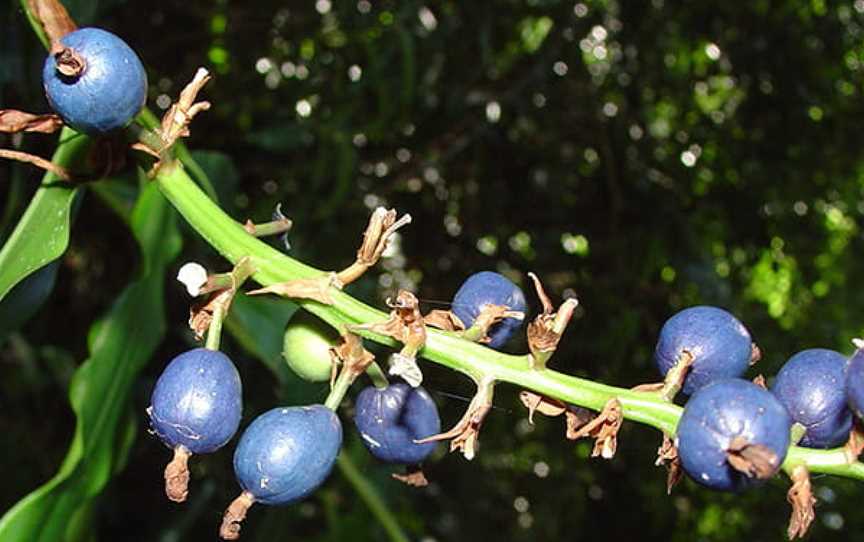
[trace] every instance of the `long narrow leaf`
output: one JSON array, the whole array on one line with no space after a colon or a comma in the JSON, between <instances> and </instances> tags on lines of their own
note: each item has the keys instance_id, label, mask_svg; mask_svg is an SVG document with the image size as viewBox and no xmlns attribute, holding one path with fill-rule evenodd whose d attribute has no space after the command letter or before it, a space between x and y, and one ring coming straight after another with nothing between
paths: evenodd
<instances>
[{"instance_id":1,"label":"long narrow leaf","mask_svg":"<svg viewBox=\"0 0 864 542\"><path fill-rule=\"evenodd\" d=\"M16 284L35 271L57 259L65 251L69 241L71 209L75 196L79 189L76 185L61 180L49 171L43 178L41 185L27 209L7 241L0 251L0 300L4 297ZM86 153L90 140L65 127L61 134L60 142L52 159L55 164L66 166L80 162Z\"/></svg>"},{"instance_id":2,"label":"long narrow leaf","mask_svg":"<svg viewBox=\"0 0 864 542\"><path fill-rule=\"evenodd\" d=\"M90 356L75 373L70 389L70 401L77 417L75 435L60 470L52 479L20 501L0 519L0 540L7 542L42 542L71 541L86 532L94 501L117 469L124 463L128 448L128 428L129 394L138 373L148 360L164 335L165 325L163 301L164 268L178 255L181 244L175 214L153 184L142 192L132 215L131 228L140 245L142 257L139 277L125 289L105 316L92 327L88 338Z\"/></svg>"}]
</instances>

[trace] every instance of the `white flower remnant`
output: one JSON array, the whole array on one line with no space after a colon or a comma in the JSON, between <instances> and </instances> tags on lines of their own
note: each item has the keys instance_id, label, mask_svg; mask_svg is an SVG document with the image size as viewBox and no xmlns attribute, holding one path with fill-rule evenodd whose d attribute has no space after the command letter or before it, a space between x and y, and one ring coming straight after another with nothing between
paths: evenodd
<instances>
[{"instance_id":1,"label":"white flower remnant","mask_svg":"<svg viewBox=\"0 0 864 542\"><path fill-rule=\"evenodd\" d=\"M177 280L184 284L190 296L195 297L201 293L201 289L207 282L208 278L208 274L205 268L199 264L194 262L190 262L183 265L178 271Z\"/></svg>"}]
</instances>

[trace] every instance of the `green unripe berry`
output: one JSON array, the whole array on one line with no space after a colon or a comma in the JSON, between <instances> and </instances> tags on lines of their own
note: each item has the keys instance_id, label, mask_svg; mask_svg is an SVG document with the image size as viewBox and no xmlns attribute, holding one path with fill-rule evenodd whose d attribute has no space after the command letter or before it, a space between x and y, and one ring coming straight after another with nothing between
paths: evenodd
<instances>
[{"instance_id":1,"label":"green unripe berry","mask_svg":"<svg viewBox=\"0 0 864 542\"><path fill-rule=\"evenodd\" d=\"M320 382L329 381L331 374L332 360L329 349L337 343L337 335L329 327L316 317L305 311L294 316L290 321L286 329L283 340L283 357L290 368L304 380L312 382Z\"/></svg>"}]
</instances>

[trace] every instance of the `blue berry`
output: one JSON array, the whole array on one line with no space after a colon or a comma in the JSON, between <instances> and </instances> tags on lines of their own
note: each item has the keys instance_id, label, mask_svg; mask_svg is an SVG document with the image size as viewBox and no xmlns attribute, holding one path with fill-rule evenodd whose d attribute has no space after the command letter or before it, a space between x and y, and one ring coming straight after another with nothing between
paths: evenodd
<instances>
[{"instance_id":1,"label":"blue berry","mask_svg":"<svg viewBox=\"0 0 864 542\"><path fill-rule=\"evenodd\" d=\"M848 438L852 423L852 416L846 401L845 377L847 358L835 351L824 349L809 349L798 353L791 357L779 371L772 389L774 394L787 409L793 420L807 428L804 436L800 442L801 446L812 448L832 448L845 442Z\"/></svg>"},{"instance_id":2,"label":"blue berry","mask_svg":"<svg viewBox=\"0 0 864 542\"><path fill-rule=\"evenodd\" d=\"M151 398L151 405L148 410L153 430L166 445L172 448L182 446L191 452L197 454L213 452L228 442L237 431L242 413L242 387L240 377L235 366L224 353L203 348L197 348L181 354L172 360L158 379Z\"/></svg>"},{"instance_id":3,"label":"blue berry","mask_svg":"<svg viewBox=\"0 0 864 542\"><path fill-rule=\"evenodd\" d=\"M365 446L376 458L387 462L413 465L421 462L435 449L436 443L416 444L414 441L440 433L440 420L437 407L427 392L421 387L413 388L400 381L382 389L371 386L363 390L357 398L354 422Z\"/></svg>"},{"instance_id":4,"label":"blue berry","mask_svg":"<svg viewBox=\"0 0 864 542\"><path fill-rule=\"evenodd\" d=\"M339 419L333 411L321 404L301 407L283 407L275 408L261 415L250 424L241 437L235 451L233 463L236 477L243 490L251 495L255 501L270 505L287 504L303 498L316 489L326 478L332 469L342 443L342 427Z\"/></svg>"},{"instance_id":5,"label":"blue berry","mask_svg":"<svg viewBox=\"0 0 864 542\"><path fill-rule=\"evenodd\" d=\"M746 380L734 378L716 381L700 389L687 402L677 428L677 445L682 467L695 482L716 490L731 491L740 491L777 472L785 458L790 442L790 432L792 421L785 407L768 391ZM751 477L732 466L730 457L745 444L760 463L760 475Z\"/></svg>"},{"instance_id":6,"label":"blue berry","mask_svg":"<svg viewBox=\"0 0 864 542\"><path fill-rule=\"evenodd\" d=\"M847 367L846 382L846 391L849 406L859 419L864 420L864 351L858 349L851 358Z\"/></svg>"},{"instance_id":7,"label":"blue berry","mask_svg":"<svg viewBox=\"0 0 864 542\"><path fill-rule=\"evenodd\" d=\"M454 297L452 303L452 311L462 322L466 328L470 328L480 313L484 306L489 304L506 306L510 310L525 313L527 308L525 297L521 289L503 275L494 272L484 271L471 275L461 286ZM489 346L498 349L522 326L522 320L511 318L505 318L490 328L488 335L490 339Z\"/></svg>"},{"instance_id":8,"label":"blue berry","mask_svg":"<svg viewBox=\"0 0 864 542\"><path fill-rule=\"evenodd\" d=\"M127 125L143 106L146 100L147 78L143 65L133 50L121 39L112 33L96 28L83 28L65 35L60 41L64 49L48 56L43 67L43 84L50 105L66 124L79 131L92 134L104 133Z\"/></svg>"},{"instance_id":9,"label":"blue berry","mask_svg":"<svg viewBox=\"0 0 864 542\"><path fill-rule=\"evenodd\" d=\"M722 309L709 306L695 306L680 311L667 320L661 330L654 357L658 368L664 376L676 363L682 355L690 354L695 358L683 384L683 392L688 395L716 379L741 376L747 370L754 352L749 332L734 316Z\"/></svg>"}]
</instances>

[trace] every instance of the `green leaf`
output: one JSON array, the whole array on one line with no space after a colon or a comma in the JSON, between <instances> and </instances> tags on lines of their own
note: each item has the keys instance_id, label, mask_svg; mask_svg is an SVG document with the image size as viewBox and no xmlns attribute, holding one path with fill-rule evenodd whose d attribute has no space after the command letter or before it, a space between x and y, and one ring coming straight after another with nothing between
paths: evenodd
<instances>
[{"instance_id":1,"label":"green leaf","mask_svg":"<svg viewBox=\"0 0 864 542\"><path fill-rule=\"evenodd\" d=\"M283 299L237 295L234 300L224 327L244 350L260 360L275 374L283 385L290 379L290 371L282 359L282 345L284 332L288 322L297 310L297 305Z\"/></svg>"},{"instance_id":2,"label":"green leaf","mask_svg":"<svg viewBox=\"0 0 864 542\"><path fill-rule=\"evenodd\" d=\"M96 498L116 471L124 465L129 449L130 437L129 396L137 375L150 358L165 333L163 297L164 274L167 266L179 253L181 242L174 212L159 193L155 184L150 184L142 192L131 218L131 227L140 247L142 257L138 277L120 295L105 316L91 327L88 339L90 356L75 373L70 388L70 401L77 418L74 438L58 473L49 481L22 499L0 519L0 540L7 542L70 541L86 536Z\"/></svg>"},{"instance_id":3,"label":"green leaf","mask_svg":"<svg viewBox=\"0 0 864 542\"><path fill-rule=\"evenodd\" d=\"M61 180L49 171L43 178L42 183L24 214L0 252L0 300L4 297L14 286L30 274L58 258L67 249L69 238L71 207L78 190L77 186ZM61 141L52 159L55 164L66 165L77 163L85 156L90 140L65 127L61 134Z\"/></svg>"}]
</instances>

